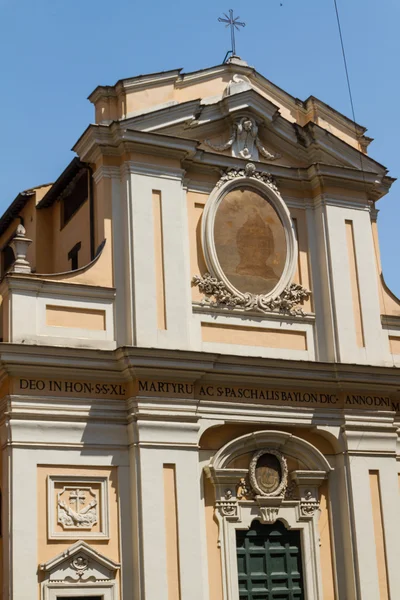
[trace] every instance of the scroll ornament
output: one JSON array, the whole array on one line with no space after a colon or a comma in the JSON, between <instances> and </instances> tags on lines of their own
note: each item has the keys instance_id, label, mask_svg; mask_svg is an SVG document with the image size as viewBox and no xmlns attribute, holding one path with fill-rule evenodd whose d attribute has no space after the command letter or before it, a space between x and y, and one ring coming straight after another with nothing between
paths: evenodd
<instances>
[{"instance_id":1,"label":"scroll ornament","mask_svg":"<svg viewBox=\"0 0 400 600\"><path fill-rule=\"evenodd\" d=\"M231 309L238 308L247 311L255 310L267 314L271 312L277 312L294 316L299 315L304 316L305 313L300 305L303 301L309 299L311 292L307 289L296 283L292 283L287 286L280 295L273 297L266 295L257 295L247 292L240 295L229 290L223 282L214 277L210 273L206 273L203 277L197 275L193 277L192 284L198 287L199 291L205 295L202 304L210 307L214 307L224 306Z\"/></svg>"}]
</instances>

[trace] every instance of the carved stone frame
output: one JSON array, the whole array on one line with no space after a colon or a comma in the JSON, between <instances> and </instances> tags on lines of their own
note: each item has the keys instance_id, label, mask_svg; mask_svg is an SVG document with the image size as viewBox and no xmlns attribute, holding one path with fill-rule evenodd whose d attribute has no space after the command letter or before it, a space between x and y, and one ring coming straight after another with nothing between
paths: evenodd
<instances>
[{"instance_id":1,"label":"carved stone frame","mask_svg":"<svg viewBox=\"0 0 400 600\"><path fill-rule=\"evenodd\" d=\"M56 600L63 597L86 597L100 596L104 600L118 600L119 594L117 574L120 569L120 564L113 561L103 555L83 541L80 540L47 562L39 565L39 571L41 575L41 600Z\"/></svg>"},{"instance_id":2,"label":"carved stone frame","mask_svg":"<svg viewBox=\"0 0 400 600\"><path fill-rule=\"evenodd\" d=\"M239 597L236 546L236 529L249 529L254 520L258 520L262 523L274 523L279 518L287 528L300 531L302 552L305 597L315 600L323 600L319 543L319 504L318 489L320 485L329 475L331 468L325 457L311 444L286 432L272 431L260 431L239 437L218 450L205 470L215 489L215 517L219 525L219 545L221 549L224 600L235 600ZM286 456L294 456L304 463L308 469L292 471L290 475L290 483L296 485L296 497L253 495L250 490L242 491L244 481L248 474L248 469L231 468L232 461L242 454L255 451L252 461L265 453L270 453L273 448L279 454L284 449Z\"/></svg>"},{"instance_id":3,"label":"carved stone frame","mask_svg":"<svg viewBox=\"0 0 400 600\"><path fill-rule=\"evenodd\" d=\"M204 210L202 224L202 244L206 265L211 275L223 283L234 295L244 298L246 290L241 291L235 288L225 275L217 256L214 239L214 229L215 217L219 206L224 197L232 190L245 187L258 193L269 201L277 213L283 225L286 239L287 255L284 269L279 281L273 289L264 296L265 301L279 296L292 281L296 270L298 247L290 214L279 192L270 175L266 173L257 172L255 166L248 162L243 170L232 170L222 177L210 195Z\"/></svg>"},{"instance_id":4,"label":"carved stone frame","mask_svg":"<svg viewBox=\"0 0 400 600\"><path fill-rule=\"evenodd\" d=\"M104 540L109 539L109 509L108 486L109 478L106 476L93 476L49 475L47 481L48 506L47 517L48 540L63 539L100 539ZM55 527L57 511L57 507L55 503L55 482L63 484L66 487L89 487L94 484L100 485L100 498L99 517L101 526L99 531L93 531L83 528L69 528L62 531L57 531Z\"/></svg>"},{"instance_id":5,"label":"carved stone frame","mask_svg":"<svg viewBox=\"0 0 400 600\"><path fill-rule=\"evenodd\" d=\"M257 451L253 456L249 466L249 477L251 486L260 496L267 497L275 497L283 495L286 489L288 481L288 469L286 460L282 453L273 448L268 448ZM281 481L277 489L270 493L264 492L258 485L255 471L258 459L265 454L270 454L275 456L278 460L280 464L282 477L281 476Z\"/></svg>"}]
</instances>

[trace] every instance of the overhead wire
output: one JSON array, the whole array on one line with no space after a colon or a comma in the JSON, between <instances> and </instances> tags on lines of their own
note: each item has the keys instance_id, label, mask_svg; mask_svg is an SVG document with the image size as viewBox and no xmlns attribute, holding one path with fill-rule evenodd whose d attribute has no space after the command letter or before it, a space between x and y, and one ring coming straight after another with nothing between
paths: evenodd
<instances>
[{"instance_id":1,"label":"overhead wire","mask_svg":"<svg viewBox=\"0 0 400 600\"><path fill-rule=\"evenodd\" d=\"M346 78L350 102L353 121L354 125L355 134L359 145L360 164L363 178L364 188L367 195L367 188L366 184L364 168L362 156L362 152L360 140L360 136L357 129L357 125L351 84L345 48L344 41L341 24L337 0L333 0L334 4L339 35Z\"/></svg>"}]
</instances>

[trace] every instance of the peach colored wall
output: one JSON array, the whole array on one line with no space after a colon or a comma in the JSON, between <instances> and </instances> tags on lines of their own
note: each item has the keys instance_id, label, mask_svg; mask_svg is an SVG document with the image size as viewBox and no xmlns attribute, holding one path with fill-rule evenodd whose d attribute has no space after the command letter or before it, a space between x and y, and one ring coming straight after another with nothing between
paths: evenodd
<instances>
[{"instance_id":1,"label":"peach colored wall","mask_svg":"<svg viewBox=\"0 0 400 600\"><path fill-rule=\"evenodd\" d=\"M295 282L312 291L311 284L309 257L308 233L307 228L305 211L300 209L291 209L290 212L293 219L298 243L298 257L297 268L294 280ZM312 299L312 294L310 299L304 302L303 310L311 312L313 310Z\"/></svg>"},{"instance_id":2,"label":"peach colored wall","mask_svg":"<svg viewBox=\"0 0 400 600\"><path fill-rule=\"evenodd\" d=\"M374 529L374 533L378 573L380 596L380 600L389 600L386 557L385 543L382 516L382 510L380 492L379 471L369 471L372 510Z\"/></svg>"},{"instance_id":3,"label":"peach colored wall","mask_svg":"<svg viewBox=\"0 0 400 600\"><path fill-rule=\"evenodd\" d=\"M69 273L58 275L60 274L45 276L45 279L51 281L63 281L71 283L107 287L112 287L111 274L111 254L110 250L106 251L106 249L109 244L107 241L106 245L100 255L86 268L81 271L73 271Z\"/></svg>"},{"instance_id":4,"label":"peach colored wall","mask_svg":"<svg viewBox=\"0 0 400 600\"><path fill-rule=\"evenodd\" d=\"M187 192L187 202L189 226L190 259L191 273L191 277L198 275L204 275L207 271L202 248L201 235L202 217L207 197L203 194L192 192ZM196 286L192 286L192 301L201 301L203 296Z\"/></svg>"},{"instance_id":5,"label":"peach colored wall","mask_svg":"<svg viewBox=\"0 0 400 600\"><path fill-rule=\"evenodd\" d=\"M74 307L70 307L46 305L46 325L56 327L79 328L94 330L106 330L106 315L104 310L86 309L82 309Z\"/></svg>"},{"instance_id":6,"label":"peach colored wall","mask_svg":"<svg viewBox=\"0 0 400 600\"><path fill-rule=\"evenodd\" d=\"M37 273L52 273L54 260L53 248L56 240L58 231L53 226L54 215L55 207L54 205L45 209L37 210L37 220L36 229L37 233L36 242L36 267Z\"/></svg>"},{"instance_id":7,"label":"peach colored wall","mask_svg":"<svg viewBox=\"0 0 400 600\"><path fill-rule=\"evenodd\" d=\"M114 120L118 119L118 103L116 97L106 97L108 98L103 98L96 104L95 109L95 122L98 123L105 120Z\"/></svg>"},{"instance_id":8,"label":"peach colored wall","mask_svg":"<svg viewBox=\"0 0 400 600\"><path fill-rule=\"evenodd\" d=\"M209 594L209 600L222 600L223 596L222 573L221 553L218 541L218 525L214 517L214 512L215 496L213 486L209 479L203 474L205 512L207 551L208 564Z\"/></svg>"},{"instance_id":9,"label":"peach colored wall","mask_svg":"<svg viewBox=\"0 0 400 600\"><path fill-rule=\"evenodd\" d=\"M178 528L176 488L176 476L174 464L163 464L164 490L165 531L166 537L166 554L167 570L168 592L168 600L180 600L181 596L180 583L180 569L179 558L178 535Z\"/></svg>"},{"instance_id":10,"label":"peach colored wall","mask_svg":"<svg viewBox=\"0 0 400 600\"><path fill-rule=\"evenodd\" d=\"M53 249L53 267L52 272L63 272L71 270L71 261L67 259L69 251L73 248L76 243L81 242L81 248L78 255L78 267L84 266L90 262L90 213L89 200L86 200L84 203L61 230L61 217L62 201L54 203L53 218L53 238L54 242Z\"/></svg>"},{"instance_id":11,"label":"peach colored wall","mask_svg":"<svg viewBox=\"0 0 400 600\"><path fill-rule=\"evenodd\" d=\"M201 325L202 339L205 342L259 346L273 348L281 348L297 350L307 350L307 342L306 333L301 331L284 331L276 329L268 329L253 327L248 327L224 325L203 322Z\"/></svg>"},{"instance_id":12,"label":"peach colored wall","mask_svg":"<svg viewBox=\"0 0 400 600\"><path fill-rule=\"evenodd\" d=\"M322 128L328 131L351 146L355 148L360 150L360 145L354 133L352 133L347 129L331 122L330 122L325 118L317 114L319 113L317 108L316 114L312 120L318 125Z\"/></svg>"},{"instance_id":13,"label":"peach colored wall","mask_svg":"<svg viewBox=\"0 0 400 600\"><path fill-rule=\"evenodd\" d=\"M307 441L313 445L325 455L331 455L335 454L333 447L327 439L311 431L302 428L288 427L276 427L263 425L231 424L214 426L207 430L202 436L199 443L201 449L217 450L230 441L245 434L257 431L261 431L267 429L287 432Z\"/></svg>"},{"instance_id":14,"label":"peach colored wall","mask_svg":"<svg viewBox=\"0 0 400 600\"><path fill-rule=\"evenodd\" d=\"M108 240L103 251L102 261L103 269L102 280L104 285L113 286L113 266L112 243L112 184L111 179L107 179L103 178L98 184L94 186L94 202L95 208L94 212L95 234L95 250L104 240Z\"/></svg>"},{"instance_id":15,"label":"peach colored wall","mask_svg":"<svg viewBox=\"0 0 400 600\"><path fill-rule=\"evenodd\" d=\"M162 217L162 195L160 190L153 190L152 195L153 222L154 244L155 266L156 288L157 314L157 326L159 330L166 330L167 327L165 296L165 283L164 260L163 222Z\"/></svg>"},{"instance_id":16,"label":"peach colored wall","mask_svg":"<svg viewBox=\"0 0 400 600\"><path fill-rule=\"evenodd\" d=\"M320 556L323 591L323 600L336 600L335 595L334 576L335 568L332 550L331 529L331 519L329 501L329 486L327 480L319 487L320 507L320 513L318 525L320 540Z\"/></svg>"},{"instance_id":17,"label":"peach colored wall","mask_svg":"<svg viewBox=\"0 0 400 600\"><path fill-rule=\"evenodd\" d=\"M180 103L200 98L204 98L217 95L222 94L230 80L232 79L232 73L226 73L222 75L216 75L209 79L202 82L203 83L184 84L178 83L178 85L174 95L174 98Z\"/></svg>"},{"instance_id":18,"label":"peach colored wall","mask_svg":"<svg viewBox=\"0 0 400 600\"><path fill-rule=\"evenodd\" d=\"M141 89L135 92L130 92L126 93L126 108L127 114L136 111L153 106L155 106L174 99L174 87L173 83L164 84L156 86L152 86L147 89Z\"/></svg>"},{"instance_id":19,"label":"peach colored wall","mask_svg":"<svg viewBox=\"0 0 400 600\"><path fill-rule=\"evenodd\" d=\"M389 336L389 341L392 354L400 354L400 336Z\"/></svg>"},{"instance_id":20,"label":"peach colored wall","mask_svg":"<svg viewBox=\"0 0 400 600\"><path fill-rule=\"evenodd\" d=\"M351 286L353 309L354 320L357 344L360 348L365 346L363 319L361 303L358 272L356 251L354 239L353 222L349 220L345 220L347 247Z\"/></svg>"}]
</instances>

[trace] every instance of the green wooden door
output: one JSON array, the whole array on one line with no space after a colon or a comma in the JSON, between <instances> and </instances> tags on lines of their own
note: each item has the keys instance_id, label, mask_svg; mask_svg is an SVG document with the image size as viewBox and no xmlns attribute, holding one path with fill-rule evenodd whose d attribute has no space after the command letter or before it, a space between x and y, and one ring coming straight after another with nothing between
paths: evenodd
<instances>
[{"instance_id":1,"label":"green wooden door","mask_svg":"<svg viewBox=\"0 0 400 600\"><path fill-rule=\"evenodd\" d=\"M286 529L282 523L278 521L273 525L265 525L255 520L248 531L236 531L239 587L239 594L240 600L304 600L304 590L302 574L302 567L300 537L300 532Z\"/></svg>"}]
</instances>

